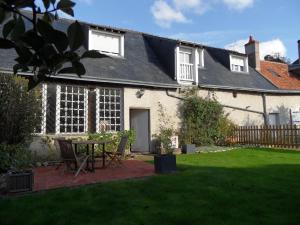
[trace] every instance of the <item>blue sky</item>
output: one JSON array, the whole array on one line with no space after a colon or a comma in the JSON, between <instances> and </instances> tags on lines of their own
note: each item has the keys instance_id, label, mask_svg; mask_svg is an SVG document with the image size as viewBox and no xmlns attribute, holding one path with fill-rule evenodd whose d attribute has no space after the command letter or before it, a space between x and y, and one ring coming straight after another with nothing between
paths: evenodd
<instances>
[{"instance_id":1,"label":"blue sky","mask_svg":"<svg viewBox=\"0 0 300 225\"><path fill-rule=\"evenodd\" d=\"M224 47L242 51L242 46L247 40L249 35L253 35L255 39L261 41L261 49L264 54L278 52L294 61L298 56L297 40L300 39L300 0L76 0L75 14L75 18L84 21L130 29L175 38L194 41L217 47Z\"/></svg>"}]
</instances>

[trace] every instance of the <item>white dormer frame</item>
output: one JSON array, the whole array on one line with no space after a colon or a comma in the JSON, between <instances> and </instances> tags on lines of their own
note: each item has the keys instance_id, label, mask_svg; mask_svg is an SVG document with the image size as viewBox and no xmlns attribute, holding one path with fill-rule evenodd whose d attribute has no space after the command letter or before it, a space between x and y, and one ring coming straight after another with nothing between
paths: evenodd
<instances>
[{"instance_id":1,"label":"white dormer frame","mask_svg":"<svg viewBox=\"0 0 300 225\"><path fill-rule=\"evenodd\" d=\"M119 54L115 54L107 52L103 52L99 50L100 53L105 54L114 57L124 57L124 34L112 32L103 31L94 29L89 29L89 38L88 49L91 50L98 50L93 47L95 46L94 44L93 33L103 34L116 37L119 39Z\"/></svg>"},{"instance_id":2,"label":"white dormer frame","mask_svg":"<svg viewBox=\"0 0 300 225\"><path fill-rule=\"evenodd\" d=\"M179 45L181 46L176 46L175 51L175 78L179 84L188 85L194 84L197 85L198 83L198 68L204 68L204 49L195 47L185 46ZM180 76L182 75L180 74L181 68L180 55L181 49L186 49L191 50L192 54L192 61L193 75L193 79L182 79Z\"/></svg>"},{"instance_id":3,"label":"white dormer frame","mask_svg":"<svg viewBox=\"0 0 300 225\"><path fill-rule=\"evenodd\" d=\"M249 73L248 57L246 56L242 56L231 54L229 55L230 59L230 69L232 72L243 73ZM238 70L233 70L232 66L232 62L234 58L242 59L244 63L245 70L244 71Z\"/></svg>"}]
</instances>

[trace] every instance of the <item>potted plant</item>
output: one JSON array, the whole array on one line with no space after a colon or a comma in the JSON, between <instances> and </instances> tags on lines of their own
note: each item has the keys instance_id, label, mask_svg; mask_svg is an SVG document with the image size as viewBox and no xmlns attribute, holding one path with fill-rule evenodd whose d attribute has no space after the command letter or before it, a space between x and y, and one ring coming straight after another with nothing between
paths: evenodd
<instances>
[{"instance_id":1,"label":"potted plant","mask_svg":"<svg viewBox=\"0 0 300 225\"><path fill-rule=\"evenodd\" d=\"M30 168L31 166L31 155L28 149L27 149L22 145L12 145L0 144L0 155L2 164L0 169L1 177L0 186L2 190L0 192L6 192L11 193L31 191L33 190L34 177L33 172Z\"/></svg>"},{"instance_id":2,"label":"potted plant","mask_svg":"<svg viewBox=\"0 0 300 225\"><path fill-rule=\"evenodd\" d=\"M155 172L158 173L172 173L176 172L176 155L173 155L172 139L171 139L174 134L174 130L173 125L170 120L171 117L166 115L165 110L161 104L159 102L159 111L158 109L161 124L160 125L158 134L153 135L156 139L156 149L158 154L154 156L154 160Z\"/></svg>"}]
</instances>

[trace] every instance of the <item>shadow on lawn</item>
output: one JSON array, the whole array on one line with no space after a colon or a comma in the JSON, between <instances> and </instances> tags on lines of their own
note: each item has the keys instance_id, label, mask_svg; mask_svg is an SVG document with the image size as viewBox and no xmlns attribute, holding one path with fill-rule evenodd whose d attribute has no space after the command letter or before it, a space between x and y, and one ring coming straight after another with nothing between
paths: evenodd
<instances>
[{"instance_id":1,"label":"shadow on lawn","mask_svg":"<svg viewBox=\"0 0 300 225\"><path fill-rule=\"evenodd\" d=\"M72 189L64 189L46 192L41 194L0 200L0 212L1 224L5 225L12 224L75 224L136 225L179 225L183 224L192 225L256 225L260 224L267 225L271 224L282 225L288 225L299 224L300 218L300 164L277 164L258 167L232 168L207 166L185 165L180 164L178 174L155 176L145 180L133 180L108 183Z\"/></svg>"}]
</instances>

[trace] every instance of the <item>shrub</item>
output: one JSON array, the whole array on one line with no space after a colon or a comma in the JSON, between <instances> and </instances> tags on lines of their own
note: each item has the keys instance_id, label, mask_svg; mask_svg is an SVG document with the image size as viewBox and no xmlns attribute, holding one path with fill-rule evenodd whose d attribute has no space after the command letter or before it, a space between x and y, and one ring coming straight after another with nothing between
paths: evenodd
<instances>
[{"instance_id":1,"label":"shrub","mask_svg":"<svg viewBox=\"0 0 300 225\"><path fill-rule=\"evenodd\" d=\"M14 171L18 171L22 170L27 169L31 166L32 159L31 157L31 153L25 146L20 144L16 145L14 145L0 144L0 173L3 173L9 171L9 170Z\"/></svg>"},{"instance_id":2,"label":"shrub","mask_svg":"<svg viewBox=\"0 0 300 225\"><path fill-rule=\"evenodd\" d=\"M156 147L159 154L162 154L163 152L171 155L174 149L172 149L172 143L171 139L175 132L174 128L174 124L171 122L170 117L170 116L166 114L166 111L162 104L159 101L158 106L158 114L160 123L158 131L158 133L153 135L153 136L156 140Z\"/></svg>"},{"instance_id":3,"label":"shrub","mask_svg":"<svg viewBox=\"0 0 300 225\"><path fill-rule=\"evenodd\" d=\"M216 144L220 140L224 139L228 135L227 133L231 130L231 126L232 122L224 115L223 109L220 103L214 98L210 99L204 99L198 96L195 91L190 91L192 92L187 93L180 108L181 115L182 119L182 123L180 135L180 140L181 144L188 144L192 143L198 145L196 146L205 145Z\"/></svg>"},{"instance_id":4,"label":"shrub","mask_svg":"<svg viewBox=\"0 0 300 225\"><path fill-rule=\"evenodd\" d=\"M9 75L0 74L0 128L0 143L12 144L16 144L23 143L29 138L36 128L40 123L41 104L40 99L40 92L37 88L31 91L27 91L28 89L28 82L25 78Z\"/></svg>"},{"instance_id":5,"label":"shrub","mask_svg":"<svg viewBox=\"0 0 300 225\"><path fill-rule=\"evenodd\" d=\"M125 131L114 132L116 133L109 132L105 132L89 134L88 139L91 140L96 140L100 141L107 140L112 140L112 142L105 145L106 149L106 150L113 151L115 151L123 135L127 135L128 137L128 141L126 147L128 150L135 140L135 131L133 130L123 130ZM101 150L99 149L103 146L99 146L97 150Z\"/></svg>"}]
</instances>

